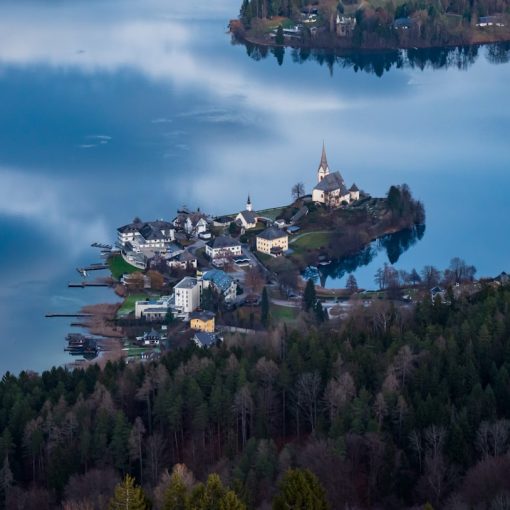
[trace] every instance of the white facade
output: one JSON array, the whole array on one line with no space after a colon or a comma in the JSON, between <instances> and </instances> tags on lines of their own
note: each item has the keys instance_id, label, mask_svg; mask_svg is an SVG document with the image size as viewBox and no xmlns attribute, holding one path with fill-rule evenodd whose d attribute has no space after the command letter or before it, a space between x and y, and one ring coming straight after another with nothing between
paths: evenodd
<instances>
[{"instance_id":1,"label":"white facade","mask_svg":"<svg viewBox=\"0 0 510 510\"><path fill-rule=\"evenodd\" d=\"M135 318L139 319L144 317L148 320L161 320L165 318L170 308L170 303L171 299L170 296L164 296L157 300L137 301L135 304Z\"/></svg>"},{"instance_id":2,"label":"white facade","mask_svg":"<svg viewBox=\"0 0 510 510\"><path fill-rule=\"evenodd\" d=\"M206 244L206 254L210 259L223 258L230 256L238 256L242 254L241 244L231 238L221 236Z\"/></svg>"},{"instance_id":3,"label":"white facade","mask_svg":"<svg viewBox=\"0 0 510 510\"><path fill-rule=\"evenodd\" d=\"M190 234L197 235L207 232L208 226L207 222L203 217L194 222L190 216L188 216L184 224L184 229L187 234L192 235Z\"/></svg>"},{"instance_id":4,"label":"white facade","mask_svg":"<svg viewBox=\"0 0 510 510\"><path fill-rule=\"evenodd\" d=\"M197 278L189 277L185 277L174 287L175 303L175 307L185 313L190 313L199 308L200 304L202 284Z\"/></svg>"}]
</instances>

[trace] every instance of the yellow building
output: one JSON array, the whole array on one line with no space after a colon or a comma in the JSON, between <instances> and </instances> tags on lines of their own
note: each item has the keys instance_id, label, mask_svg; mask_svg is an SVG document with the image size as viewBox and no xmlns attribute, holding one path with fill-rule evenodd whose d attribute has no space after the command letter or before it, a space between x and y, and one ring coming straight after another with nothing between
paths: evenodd
<instances>
[{"instance_id":1,"label":"yellow building","mask_svg":"<svg viewBox=\"0 0 510 510\"><path fill-rule=\"evenodd\" d=\"M215 313L208 311L195 311L190 314L190 325L191 329L198 330L203 332L212 333L215 331Z\"/></svg>"},{"instance_id":2,"label":"yellow building","mask_svg":"<svg viewBox=\"0 0 510 510\"><path fill-rule=\"evenodd\" d=\"M284 251L288 250L288 236L286 232L276 227L271 227L256 236L256 247L259 252L275 256L281 255Z\"/></svg>"}]
</instances>

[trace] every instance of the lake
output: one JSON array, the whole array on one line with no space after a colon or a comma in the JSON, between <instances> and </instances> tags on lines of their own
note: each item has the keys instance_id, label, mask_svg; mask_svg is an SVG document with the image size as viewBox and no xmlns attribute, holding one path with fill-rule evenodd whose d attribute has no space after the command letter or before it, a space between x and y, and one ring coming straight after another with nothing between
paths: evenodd
<instances>
[{"instance_id":1,"label":"lake","mask_svg":"<svg viewBox=\"0 0 510 510\"><path fill-rule=\"evenodd\" d=\"M426 234L399 257L396 267L406 269L432 264L444 269L455 255L478 267L478 275L494 275L510 267L509 225L510 153L509 49L504 46L466 50L337 58L326 55L305 55L289 50L281 55L233 44L227 31L228 19L237 15L240 1L232 0L181 2L150 1L81 1L66 2L2 2L0 8L0 238L2 243L0 271L0 371L41 370L70 360L63 351L68 320L43 318L46 312L77 311L83 304L117 300L109 289L67 289L67 283L77 278L76 266L98 261L98 252L90 247L91 242L113 242L116 227L136 217L170 219L182 204L217 215L243 209L248 192L257 210L289 202L292 185L301 180L309 192L313 186L324 140L331 170L340 170L349 186L353 182L374 196L384 195L391 184L407 183L427 208ZM375 270L389 259L383 249L368 264L355 271L360 286L372 287ZM343 278L325 284L343 285Z\"/></svg>"}]
</instances>

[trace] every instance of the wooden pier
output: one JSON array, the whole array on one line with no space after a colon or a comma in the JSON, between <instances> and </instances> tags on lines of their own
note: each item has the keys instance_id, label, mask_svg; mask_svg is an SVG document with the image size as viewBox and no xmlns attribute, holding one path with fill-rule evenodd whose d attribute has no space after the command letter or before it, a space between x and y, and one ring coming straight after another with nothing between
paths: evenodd
<instances>
[{"instance_id":1,"label":"wooden pier","mask_svg":"<svg viewBox=\"0 0 510 510\"><path fill-rule=\"evenodd\" d=\"M78 272L82 273L85 271L91 271L108 269L110 265L103 263L94 263L82 268L77 268Z\"/></svg>"},{"instance_id":2,"label":"wooden pier","mask_svg":"<svg viewBox=\"0 0 510 510\"><path fill-rule=\"evenodd\" d=\"M89 318L94 316L92 314L80 313L49 313L44 315L47 318Z\"/></svg>"},{"instance_id":3,"label":"wooden pier","mask_svg":"<svg viewBox=\"0 0 510 510\"><path fill-rule=\"evenodd\" d=\"M68 285L69 288L77 288L96 287L109 287L110 285L109 283L99 282L86 282L85 281L76 283L70 282Z\"/></svg>"}]
</instances>

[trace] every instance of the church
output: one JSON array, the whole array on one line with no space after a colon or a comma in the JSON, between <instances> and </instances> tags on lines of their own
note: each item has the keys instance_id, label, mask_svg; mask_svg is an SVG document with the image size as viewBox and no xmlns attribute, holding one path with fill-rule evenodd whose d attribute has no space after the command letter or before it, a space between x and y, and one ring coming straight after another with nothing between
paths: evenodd
<instances>
[{"instance_id":1,"label":"church","mask_svg":"<svg viewBox=\"0 0 510 510\"><path fill-rule=\"evenodd\" d=\"M325 148L323 143L321 161L317 173L318 184L313 188L312 195L313 202L324 204L331 207L337 207L341 205L348 204L359 199L361 193L354 183L348 190L343 178L339 172L330 172L327 160Z\"/></svg>"}]
</instances>

